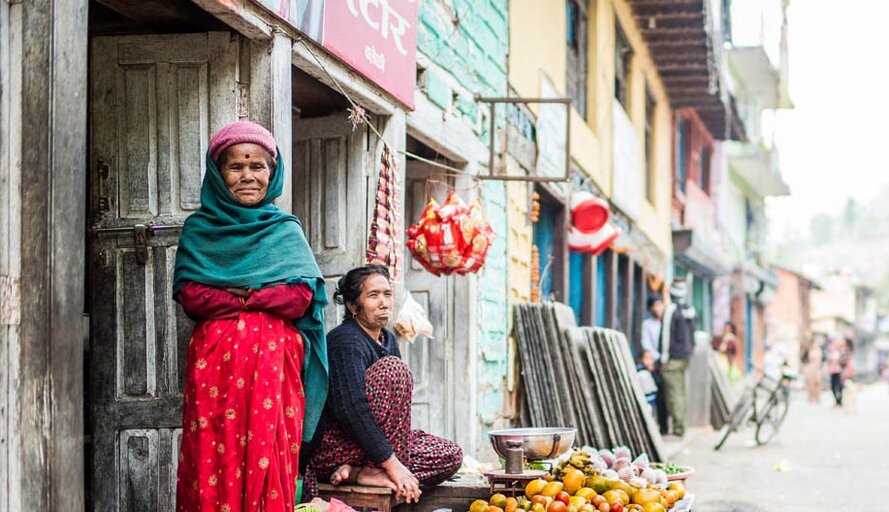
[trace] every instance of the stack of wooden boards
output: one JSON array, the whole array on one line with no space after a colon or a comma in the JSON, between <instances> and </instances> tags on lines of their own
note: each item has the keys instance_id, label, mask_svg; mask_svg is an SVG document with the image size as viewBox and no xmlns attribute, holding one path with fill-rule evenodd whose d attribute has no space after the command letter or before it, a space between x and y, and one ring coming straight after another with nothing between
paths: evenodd
<instances>
[{"instance_id":1,"label":"stack of wooden boards","mask_svg":"<svg viewBox=\"0 0 889 512\"><path fill-rule=\"evenodd\" d=\"M709 355L709 359L708 363L711 376L711 381L710 390L711 394L710 423L713 428L718 430L722 428L728 420L735 402L729 380L725 370L720 364L718 360L718 356L716 352L711 351Z\"/></svg>"},{"instance_id":2,"label":"stack of wooden boards","mask_svg":"<svg viewBox=\"0 0 889 512\"><path fill-rule=\"evenodd\" d=\"M625 445L634 453L647 453L652 460L659 460L663 453L659 431L651 415L651 410L641 390L634 362L626 339L622 332L603 328L577 327L571 308L559 303L518 304L515 309L515 329L529 418L533 427L573 427L578 430L575 444L606 448Z\"/></svg>"}]
</instances>

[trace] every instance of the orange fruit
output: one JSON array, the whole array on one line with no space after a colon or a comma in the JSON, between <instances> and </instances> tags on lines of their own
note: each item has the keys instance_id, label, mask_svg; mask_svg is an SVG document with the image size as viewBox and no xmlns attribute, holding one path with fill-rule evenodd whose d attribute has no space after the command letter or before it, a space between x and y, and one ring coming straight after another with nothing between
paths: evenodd
<instances>
[{"instance_id":1,"label":"orange fruit","mask_svg":"<svg viewBox=\"0 0 889 512\"><path fill-rule=\"evenodd\" d=\"M667 489L670 490L677 491L679 494L679 498L680 500L684 498L686 493L685 488L683 483L678 481L674 481L669 483Z\"/></svg>"},{"instance_id":2,"label":"orange fruit","mask_svg":"<svg viewBox=\"0 0 889 512\"><path fill-rule=\"evenodd\" d=\"M564 485L564 490L573 496L578 490L584 486L586 480L586 476L583 472L573 469L563 475L562 481Z\"/></svg>"},{"instance_id":3,"label":"orange fruit","mask_svg":"<svg viewBox=\"0 0 889 512\"><path fill-rule=\"evenodd\" d=\"M487 511L485 512L504 512L502 508L495 506L491 505L487 507Z\"/></svg>"},{"instance_id":4,"label":"orange fruit","mask_svg":"<svg viewBox=\"0 0 889 512\"><path fill-rule=\"evenodd\" d=\"M483 500L479 499L474 501L473 501L469 508L469 512L486 512L488 507L488 502Z\"/></svg>"},{"instance_id":5,"label":"orange fruit","mask_svg":"<svg viewBox=\"0 0 889 512\"><path fill-rule=\"evenodd\" d=\"M525 490L525 495L530 498L541 493L547 484L547 482L543 479L536 479L531 481L526 485Z\"/></svg>"},{"instance_id":6,"label":"orange fruit","mask_svg":"<svg viewBox=\"0 0 889 512\"><path fill-rule=\"evenodd\" d=\"M504 507L504 512L516 512L519 506L518 501L516 498L511 497L506 499Z\"/></svg>"},{"instance_id":7,"label":"orange fruit","mask_svg":"<svg viewBox=\"0 0 889 512\"><path fill-rule=\"evenodd\" d=\"M666 508L659 503L648 503L643 506L643 512L666 512Z\"/></svg>"},{"instance_id":8,"label":"orange fruit","mask_svg":"<svg viewBox=\"0 0 889 512\"><path fill-rule=\"evenodd\" d=\"M635 504L643 505L647 503L660 503L661 498L660 494L656 491L651 489L640 489L634 493L634 495L631 501Z\"/></svg>"},{"instance_id":9,"label":"orange fruit","mask_svg":"<svg viewBox=\"0 0 889 512\"><path fill-rule=\"evenodd\" d=\"M596 491L589 487L583 487L575 491L574 496L578 497L582 497L588 500L592 500L593 497L597 495Z\"/></svg>"},{"instance_id":10,"label":"orange fruit","mask_svg":"<svg viewBox=\"0 0 889 512\"><path fill-rule=\"evenodd\" d=\"M563 490L564 486L563 482L553 481L546 484L540 494L550 497L554 497Z\"/></svg>"},{"instance_id":11,"label":"orange fruit","mask_svg":"<svg viewBox=\"0 0 889 512\"><path fill-rule=\"evenodd\" d=\"M505 507L507 501L507 497L502 493L498 493L491 496L490 501L489 499L491 505L501 508Z\"/></svg>"},{"instance_id":12,"label":"orange fruit","mask_svg":"<svg viewBox=\"0 0 889 512\"><path fill-rule=\"evenodd\" d=\"M587 503L588 501L587 499L581 496L574 496L569 499L569 504L578 507L578 508Z\"/></svg>"},{"instance_id":13,"label":"orange fruit","mask_svg":"<svg viewBox=\"0 0 889 512\"><path fill-rule=\"evenodd\" d=\"M681 499L678 491L674 490L668 490L665 494L664 499L666 500L668 509L672 507L675 503Z\"/></svg>"},{"instance_id":14,"label":"orange fruit","mask_svg":"<svg viewBox=\"0 0 889 512\"><path fill-rule=\"evenodd\" d=\"M603 496L609 505L614 505L615 503L619 503L624 506L629 505L629 497L626 492L617 489L613 489L605 492Z\"/></svg>"}]
</instances>

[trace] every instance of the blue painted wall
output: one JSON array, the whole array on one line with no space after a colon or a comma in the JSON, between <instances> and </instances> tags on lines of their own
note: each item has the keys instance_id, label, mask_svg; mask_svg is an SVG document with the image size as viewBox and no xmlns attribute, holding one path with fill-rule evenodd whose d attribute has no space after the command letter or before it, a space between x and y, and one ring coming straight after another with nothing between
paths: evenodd
<instances>
[{"instance_id":1,"label":"blue painted wall","mask_svg":"<svg viewBox=\"0 0 889 512\"><path fill-rule=\"evenodd\" d=\"M507 89L508 14L507 0L424 0L420 5L418 51L428 59L428 65L419 77L418 87L431 101L450 115L460 118L474 129L480 140L488 144L489 114L474 99L475 94L490 96L505 96ZM483 182L481 195L488 218L497 237L489 252L486 264L479 273L478 292L478 383L479 448L488 447L487 429L501 419L505 401L504 393L509 361L508 339L509 317L507 274L508 270L507 245L508 225L506 188L502 182ZM498 126L502 126L505 111L498 110Z\"/></svg>"}]
</instances>

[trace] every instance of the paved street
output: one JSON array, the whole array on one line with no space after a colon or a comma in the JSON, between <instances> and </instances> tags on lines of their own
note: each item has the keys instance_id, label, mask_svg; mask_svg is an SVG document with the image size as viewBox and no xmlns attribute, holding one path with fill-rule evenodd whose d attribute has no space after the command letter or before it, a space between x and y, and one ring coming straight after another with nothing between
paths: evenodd
<instances>
[{"instance_id":1,"label":"paved street","mask_svg":"<svg viewBox=\"0 0 889 512\"><path fill-rule=\"evenodd\" d=\"M835 409L824 394L821 405L809 405L799 391L779 436L766 446L756 447L752 444L753 432L748 429L732 435L725 446L717 453L711 448L717 440L717 433L709 431L694 437L676 457L677 462L695 467L697 471L688 484L696 496L695 512L796 512L820 510L865 511L889 511L886 488L889 483L889 389L882 383L860 388L855 404L848 409Z\"/></svg>"}]
</instances>

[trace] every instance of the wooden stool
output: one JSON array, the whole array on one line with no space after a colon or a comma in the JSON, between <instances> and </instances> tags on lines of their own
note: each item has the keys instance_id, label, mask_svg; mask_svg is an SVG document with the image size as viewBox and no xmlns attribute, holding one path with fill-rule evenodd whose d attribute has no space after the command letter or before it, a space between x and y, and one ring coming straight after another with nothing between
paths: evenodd
<instances>
[{"instance_id":1,"label":"wooden stool","mask_svg":"<svg viewBox=\"0 0 889 512\"><path fill-rule=\"evenodd\" d=\"M397 499L391 489L384 487L375 487L355 485L339 485L335 486L330 484L318 483L319 494L322 499L328 500L335 498L356 509L378 510L382 512L390 512L393 506L398 505L402 501Z\"/></svg>"}]
</instances>

